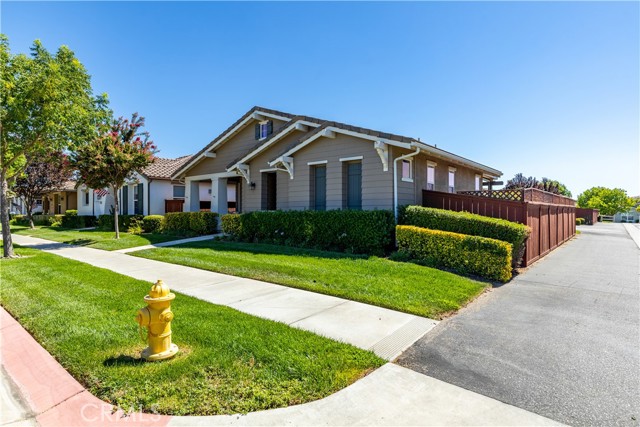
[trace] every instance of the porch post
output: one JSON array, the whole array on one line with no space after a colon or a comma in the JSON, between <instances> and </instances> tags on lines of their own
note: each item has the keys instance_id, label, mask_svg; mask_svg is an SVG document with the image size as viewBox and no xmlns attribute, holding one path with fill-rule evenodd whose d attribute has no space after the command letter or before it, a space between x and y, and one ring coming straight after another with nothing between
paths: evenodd
<instances>
[{"instance_id":1,"label":"porch post","mask_svg":"<svg viewBox=\"0 0 640 427\"><path fill-rule=\"evenodd\" d=\"M218 178L216 177L211 179L211 211L216 212L220 215L228 214L227 191L227 178Z\"/></svg>"},{"instance_id":2,"label":"porch post","mask_svg":"<svg viewBox=\"0 0 640 427\"><path fill-rule=\"evenodd\" d=\"M187 179L185 182L185 197L184 212L197 212L200 210L199 187L199 182Z\"/></svg>"}]
</instances>

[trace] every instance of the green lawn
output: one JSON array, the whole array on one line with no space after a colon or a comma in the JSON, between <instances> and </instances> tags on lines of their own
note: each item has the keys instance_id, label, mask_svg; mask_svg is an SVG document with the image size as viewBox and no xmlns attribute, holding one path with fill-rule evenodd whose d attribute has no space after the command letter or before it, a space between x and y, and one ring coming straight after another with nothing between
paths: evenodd
<instances>
[{"instance_id":1,"label":"green lawn","mask_svg":"<svg viewBox=\"0 0 640 427\"><path fill-rule=\"evenodd\" d=\"M195 242L167 248L160 248L132 253L132 255L275 283L322 293L433 318L441 318L444 314L458 309L481 293L489 285L447 272L410 263L398 262L376 257L366 257L272 245L240 243L211 240L202 242Z\"/></svg>"},{"instance_id":2,"label":"green lawn","mask_svg":"<svg viewBox=\"0 0 640 427\"><path fill-rule=\"evenodd\" d=\"M227 414L260 410L303 403L324 397L350 384L385 362L371 353L275 322L261 319L179 294L174 301L174 341L182 350L174 359L155 363L141 362L139 354L143 347L134 318L137 309L144 306L143 297L150 288L150 284L82 263L26 248L17 248L21 258L0 260L2 271L1 303L65 368L97 397L124 408L141 406L146 411L156 410L162 414L195 415Z\"/></svg>"},{"instance_id":3,"label":"green lawn","mask_svg":"<svg viewBox=\"0 0 640 427\"><path fill-rule=\"evenodd\" d=\"M115 240L115 232L111 231L93 230L75 230L58 227L52 227L44 226L33 229L22 226L11 226L12 233L36 237L63 243L85 246L109 251L164 242L186 237L168 234L156 234L146 233L139 235L130 234L121 231L120 235L120 239Z\"/></svg>"}]
</instances>

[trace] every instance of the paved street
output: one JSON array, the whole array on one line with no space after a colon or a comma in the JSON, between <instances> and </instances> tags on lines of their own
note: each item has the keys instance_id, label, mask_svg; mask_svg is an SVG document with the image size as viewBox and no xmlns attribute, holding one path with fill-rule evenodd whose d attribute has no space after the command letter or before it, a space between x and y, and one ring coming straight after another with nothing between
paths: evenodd
<instances>
[{"instance_id":1,"label":"paved street","mask_svg":"<svg viewBox=\"0 0 640 427\"><path fill-rule=\"evenodd\" d=\"M493 290L456 316L441 323L406 352L397 362L401 365L439 379L570 425L639 425L640 413L639 259L640 251L622 224L598 224L581 227L581 234L546 257L508 284Z\"/></svg>"}]
</instances>

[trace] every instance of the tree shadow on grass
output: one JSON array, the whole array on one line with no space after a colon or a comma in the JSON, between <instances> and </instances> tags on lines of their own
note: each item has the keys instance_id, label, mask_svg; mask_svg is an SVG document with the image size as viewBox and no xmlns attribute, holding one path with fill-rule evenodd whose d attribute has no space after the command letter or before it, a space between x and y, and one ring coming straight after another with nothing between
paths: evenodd
<instances>
[{"instance_id":1,"label":"tree shadow on grass","mask_svg":"<svg viewBox=\"0 0 640 427\"><path fill-rule=\"evenodd\" d=\"M129 355L124 355L122 354L115 357L109 358L103 361L103 366L109 367L114 366L131 366L140 365L146 363L146 361L140 357L133 357Z\"/></svg>"}]
</instances>

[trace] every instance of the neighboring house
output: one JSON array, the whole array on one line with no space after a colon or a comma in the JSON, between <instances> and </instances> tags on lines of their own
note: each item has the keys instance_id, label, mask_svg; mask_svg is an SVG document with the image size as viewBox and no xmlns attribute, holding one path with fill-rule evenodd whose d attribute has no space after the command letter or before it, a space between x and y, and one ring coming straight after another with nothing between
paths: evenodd
<instances>
[{"instance_id":1,"label":"neighboring house","mask_svg":"<svg viewBox=\"0 0 640 427\"><path fill-rule=\"evenodd\" d=\"M76 181L72 180L68 180L59 188L53 191L51 191L43 195L42 200L42 213L50 215L57 214L63 214L70 209L78 209L78 199L76 187Z\"/></svg>"},{"instance_id":2,"label":"neighboring house","mask_svg":"<svg viewBox=\"0 0 640 427\"><path fill-rule=\"evenodd\" d=\"M158 158L140 173L135 173L133 178L119 190L120 214L140 214L144 215L157 214L164 214L168 212L178 212L183 210L185 194L185 184L177 180L172 180L171 176L191 158L191 156L185 156L174 159ZM203 187L203 199L208 196L210 189Z\"/></svg>"},{"instance_id":3,"label":"neighboring house","mask_svg":"<svg viewBox=\"0 0 640 427\"><path fill-rule=\"evenodd\" d=\"M77 188L77 205L78 215L85 216L97 216L109 214L111 213L115 205L114 198L108 189L92 189L83 184Z\"/></svg>"},{"instance_id":4,"label":"neighboring house","mask_svg":"<svg viewBox=\"0 0 640 427\"><path fill-rule=\"evenodd\" d=\"M613 216L613 221L615 222L632 223L636 223L640 222L640 212L637 211L637 209L640 204L636 204L636 205L626 212L622 212L618 213Z\"/></svg>"},{"instance_id":5,"label":"neighboring house","mask_svg":"<svg viewBox=\"0 0 640 427\"><path fill-rule=\"evenodd\" d=\"M502 175L500 171L430 145L417 139L305 116L299 116L255 106L174 172L172 179L186 182L185 211L194 211L209 208L215 212L224 213L237 211L246 212L259 210L392 209L401 205L422 203L422 190L450 192L480 189ZM201 188L211 188L211 194L204 193Z\"/></svg>"}]
</instances>

